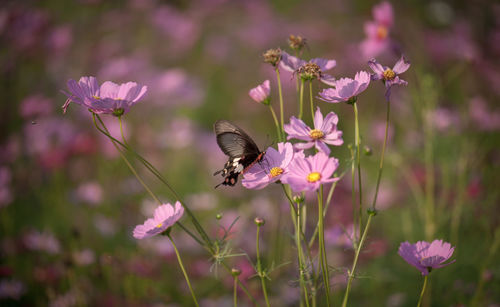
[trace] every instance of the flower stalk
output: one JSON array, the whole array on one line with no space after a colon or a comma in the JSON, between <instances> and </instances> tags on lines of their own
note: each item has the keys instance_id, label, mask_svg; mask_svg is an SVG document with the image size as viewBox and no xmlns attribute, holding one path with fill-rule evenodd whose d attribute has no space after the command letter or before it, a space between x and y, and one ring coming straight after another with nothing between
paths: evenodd
<instances>
[{"instance_id":1,"label":"flower stalk","mask_svg":"<svg viewBox=\"0 0 500 307\"><path fill-rule=\"evenodd\" d=\"M185 269L183 265L181 257L179 252L169 232L167 235L171 242L176 254L179 265L182 271L188 286L193 299L195 305L198 307L199 305L197 301L196 297L190 282L189 278Z\"/></svg>"},{"instance_id":2,"label":"flower stalk","mask_svg":"<svg viewBox=\"0 0 500 307\"><path fill-rule=\"evenodd\" d=\"M275 70L276 72L278 87L279 96L280 104L280 119L281 135L281 139L284 139L284 107L282 89L280 77L279 66L276 66Z\"/></svg>"},{"instance_id":3,"label":"flower stalk","mask_svg":"<svg viewBox=\"0 0 500 307\"><path fill-rule=\"evenodd\" d=\"M265 272L263 271L261 262L260 253L260 246L259 241L260 229L261 227L264 223L262 219L258 218L255 219L255 224L257 225L256 238L256 247L257 267L258 275L259 275L261 282L262 289L264 296L266 304L266 306L270 307L267 291L265 279L267 277Z\"/></svg>"},{"instance_id":4,"label":"flower stalk","mask_svg":"<svg viewBox=\"0 0 500 307\"><path fill-rule=\"evenodd\" d=\"M418 299L417 307L420 307L421 305L422 300L424 296L425 291L427 286L428 278L429 275L425 275L424 280L423 286L420 294L419 301Z\"/></svg>"},{"instance_id":5,"label":"flower stalk","mask_svg":"<svg viewBox=\"0 0 500 307\"><path fill-rule=\"evenodd\" d=\"M319 236L319 241L320 263L326 295L327 306L330 306L330 294L329 275L327 259L324 237L323 204L323 184L318 192L318 214Z\"/></svg>"}]
</instances>

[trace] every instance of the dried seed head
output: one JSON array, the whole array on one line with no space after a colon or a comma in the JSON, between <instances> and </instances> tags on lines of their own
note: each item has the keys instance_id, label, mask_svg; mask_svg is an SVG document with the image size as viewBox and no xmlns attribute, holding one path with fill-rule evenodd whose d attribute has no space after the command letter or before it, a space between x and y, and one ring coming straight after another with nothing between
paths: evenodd
<instances>
[{"instance_id":1,"label":"dried seed head","mask_svg":"<svg viewBox=\"0 0 500 307\"><path fill-rule=\"evenodd\" d=\"M291 48L296 51L301 51L307 44L306 39L302 37L297 35L297 36L290 34L288 41Z\"/></svg>"},{"instance_id":2,"label":"dried seed head","mask_svg":"<svg viewBox=\"0 0 500 307\"><path fill-rule=\"evenodd\" d=\"M310 81L316 79L320 79L322 75L321 69L317 64L313 63L307 63L302 66L298 68L297 72L303 80L308 81Z\"/></svg>"},{"instance_id":3,"label":"dried seed head","mask_svg":"<svg viewBox=\"0 0 500 307\"><path fill-rule=\"evenodd\" d=\"M275 48L277 49L270 49L263 53L264 61L264 62L269 63L275 67L278 65L281 59L281 49L279 48Z\"/></svg>"}]
</instances>

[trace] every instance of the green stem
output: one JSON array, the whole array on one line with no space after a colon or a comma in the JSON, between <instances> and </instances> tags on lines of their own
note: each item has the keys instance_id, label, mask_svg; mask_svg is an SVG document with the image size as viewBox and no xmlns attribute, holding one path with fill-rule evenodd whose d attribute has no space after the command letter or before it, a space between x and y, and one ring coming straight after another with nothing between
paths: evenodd
<instances>
[{"instance_id":1,"label":"green stem","mask_svg":"<svg viewBox=\"0 0 500 307\"><path fill-rule=\"evenodd\" d=\"M277 131L277 134L278 140L283 141L285 141L282 139L282 135L279 123L275 112L271 105L269 105L269 108L271 112Z\"/></svg>"},{"instance_id":2,"label":"green stem","mask_svg":"<svg viewBox=\"0 0 500 307\"><path fill-rule=\"evenodd\" d=\"M302 119L303 113L303 101L304 83L305 81L302 79L301 78L300 84L299 101L299 111L298 118L301 119Z\"/></svg>"},{"instance_id":3,"label":"green stem","mask_svg":"<svg viewBox=\"0 0 500 307\"><path fill-rule=\"evenodd\" d=\"M427 284L428 279L428 275L425 275L424 280L424 282L420 295L417 305L417 307L420 307L421 305L422 299L423 299Z\"/></svg>"},{"instance_id":4,"label":"green stem","mask_svg":"<svg viewBox=\"0 0 500 307\"><path fill-rule=\"evenodd\" d=\"M276 67L276 71L278 87L279 96L280 104L280 120L282 135L282 139L284 139L284 112L283 99L281 83L280 76L279 67Z\"/></svg>"},{"instance_id":5,"label":"green stem","mask_svg":"<svg viewBox=\"0 0 500 307\"><path fill-rule=\"evenodd\" d=\"M356 161L358 173L358 179L359 199L358 222L358 234L360 234L362 226L362 182L361 173L360 154L361 150L360 149L360 142L359 125L358 114L357 103L355 102L353 103L355 118L355 130L356 156Z\"/></svg>"},{"instance_id":6,"label":"green stem","mask_svg":"<svg viewBox=\"0 0 500 307\"><path fill-rule=\"evenodd\" d=\"M356 209L356 199L355 178L356 180L355 173L355 164L356 162L355 157L355 153L352 148L350 148L351 162L351 189L352 207L353 229L353 247L356 248L358 243L357 233L356 231L357 227L358 217L357 219L358 212Z\"/></svg>"},{"instance_id":7,"label":"green stem","mask_svg":"<svg viewBox=\"0 0 500 307\"><path fill-rule=\"evenodd\" d=\"M354 275L357 263L359 256L361 250L370 226L371 221L372 217L376 214L373 212L368 215L368 217L367 222L364 229L363 234L357 247L355 253L355 255L352 267L350 271L349 272L348 281L343 301L342 306L343 307L347 306L348 296L349 296L349 292Z\"/></svg>"},{"instance_id":8,"label":"green stem","mask_svg":"<svg viewBox=\"0 0 500 307\"><path fill-rule=\"evenodd\" d=\"M333 183L328 194L326 201L326 205L323 211L323 217L325 217L327 212L330 205L331 199L336 186L338 181L337 181ZM318 233L319 225L319 219L318 222L308 244L309 248L311 248L314 243L316 237ZM342 175L339 177L341 178L344 176Z\"/></svg>"},{"instance_id":9,"label":"green stem","mask_svg":"<svg viewBox=\"0 0 500 307\"><path fill-rule=\"evenodd\" d=\"M238 281L238 277L236 276L234 276L233 293L233 303L234 307L237 307L237 291Z\"/></svg>"},{"instance_id":10,"label":"green stem","mask_svg":"<svg viewBox=\"0 0 500 307\"><path fill-rule=\"evenodd\" d=\"M197 307L199 306L194 292L190 282L189 278L185 269L183 265L182 260L179 253L177 248L170 234L167 235L171 242L176 254L179 265L183 273L188 286L192 296L194 302Z\"/></svg>"},{"instance_id":11,"label":"green stem","mask_svg":"<svg viewBox=\"0 0 500 307\"><path fill-rule=\"evenodd\" d=\"M266 306L270 306L266 287L265 280L266 277L262 270L262 266L261 264L259 243L260 225L257 225L256 240L256 248L257 266L258 274L261 280L261 283L264 296L266 304Z\"/></svg>"},{"instance_id":12,"label":"green stem","mask_svg":"<svg viewBox=\"0 0 500 307\"><path fill-rule=\"evenodd\" d=\"M255 299L250 293L246 287L238 278L237 281L238 285L244 292L251 301L253 305L258 307L259 305ZM221 262L222 265L229 274L232 274L231 270L227 264L224 261Z\"/></svg>"},{"instance_id":13,"label":"green stem","mask_svg":"<svg viewBox=\"0 0 500 307\"><path fill-rule=\"evenodd\" d=\"M296 226L295 238L297 249L299 268L300 283L303 289L306 306L309 306L309 297L304 277L305 274L304 257L301 244L301 214L300 216L301 211L300 204L297 204Z\"/></svg>"},{"instance_id":14,"label":"green stem","mask_svg":"<svg viewBox=\"0 0 500 307\"><path fill-rule=\"evenodd\" d=\"M381 155L377 180L376 185L375 193L372 205L372 209L375 210L379 189L382 173L383 168L385 151L388 137L389 120L390 116L390 100L387 100L386 124L385 129L385 133L383 145Z\"/></svg>"},{"instance_id":15,"label":"green stem","mask_svg":"<svg viewBox=\"0 0 500 307\"><path fill-rule=\"evenodd\" d=\"M113 137L110 134L104 123L98 114L93 113L93 119L97 129L102 133L107 136L110 140L114 142L114 145L118 144L119 145L131 153L154 175L166 186L173 195L175 199L181 203L184 208L186 213L190 218L197 231L205 242L205 247L213 254L213 248L212 243L210 239L207 234L190 209L184 203L176 192L161 174L153 165L129 147ZM98 119L103 128L99 127L96 123L95 118Z\"/></svg>"},{"instance_id":16,"label":"green stem","mask_svg":"<svg viewBox=\"0 0 500 307\"><path fill-rule=\"evenodd\" d=\"M123 142L127 147L130 147L126 140L123 130L122 118L120 115L118 118L120 127L120 131Z\"/></svg>"},{"instance_id":17,"label":"green stem","mask_svg":"<svg viewBox=\"0 0 500 307\"><path fill-rule=\"evenodd\" d=\"M312 85L312 81L309 81L309 89L310 103L311 111L312 121L314 124L314 105L313 96Z\"/></svg>"},{"instance_id":18,"label":"green stem","mask_svg":"<svg viewBox=\"0 0 500 307\"><path fill-rule=\"evenodd\" d=\"M329 275L327 259L324 237L324 232L323 209L323 186L322 184L318 193L318 210L319 232L319 242L320 262L326 294L327 306L330 306L330 294Z\"/></svg>"}]
</instances>

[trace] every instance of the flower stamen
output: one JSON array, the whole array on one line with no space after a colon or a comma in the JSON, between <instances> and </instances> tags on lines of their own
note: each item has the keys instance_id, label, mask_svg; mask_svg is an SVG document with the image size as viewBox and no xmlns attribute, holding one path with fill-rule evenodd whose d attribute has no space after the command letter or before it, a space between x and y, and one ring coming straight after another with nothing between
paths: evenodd
<instances>
[{"instance_id":1,"label":"flower stamen","mask_svg":"<svg viewBox=\"0 0 500 307\"><path fill-rule=\"evenodd\" d=\"M318 172L311 172L307 177L307 181L311 183L313 183L319 181L321 178L321 174Z\"/></svg>"},{"instance_id":2,"label":"flower stamen","mask_svg":"<svg viewBox=\"0 0 500 307\"><path fill-rule=\"evenodd\" d=\"M282 174L285 171L280 167L273 167L270 171L269 175L271 179L272 178Z\"/></svg>"},{"instance_id":3,"label":"flower stamen","mask_svg":"<svg viewBox=\"0 0 500 307\"><path fill-rule=\"evenodd\" d=\"M383 72L383 76L384 80L388 81L393 80L396 76L396 74L392 69L388 68Z\"/></svg>"},{"instance_id":4,"label":"flower stamen","mask_svg":"<svg viewBox=\"0 0 500 307\"><path fill-rule=\"evenodd\" d=\"M381 40L385 39L388 35L388 30L386 26L380 25L377 29L376 33L376 37Z\"/></svg>"},{"instance_id":5,"label":"flower stamen","mask_svg":"<svg viewBox=\"0 0 500 307\"><path fill-rule=\"evenodd\" d=\"M309 133L309 135L312 139L316 140L320 139L324 137L324 133L320 130L316 129L312 129Z\"/></svg>"}]
</instances>

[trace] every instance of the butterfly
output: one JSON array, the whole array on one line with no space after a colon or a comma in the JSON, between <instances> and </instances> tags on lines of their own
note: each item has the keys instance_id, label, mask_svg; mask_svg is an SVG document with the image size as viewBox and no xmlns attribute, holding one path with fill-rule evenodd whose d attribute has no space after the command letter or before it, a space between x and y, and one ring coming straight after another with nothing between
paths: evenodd
<instances>
[{"instance_id":1,"label":"butterfly","mask_svg":"<svg viewBox=\"0 0 500 307\"><path fill-rule=\"evenodd\" d=\"M233 186L237 183L239 175L245 173L250 167L264 158L265 152L261 152L253 140L239 127L226 120L219 120L215 122L214 127L218 145L221 149L229 158L224 167L224 168L214 173L214 176L221 173L224 178L224 181L216 186L214 187L216 188L221 185Z\"/></svg>"}]
</instances>

